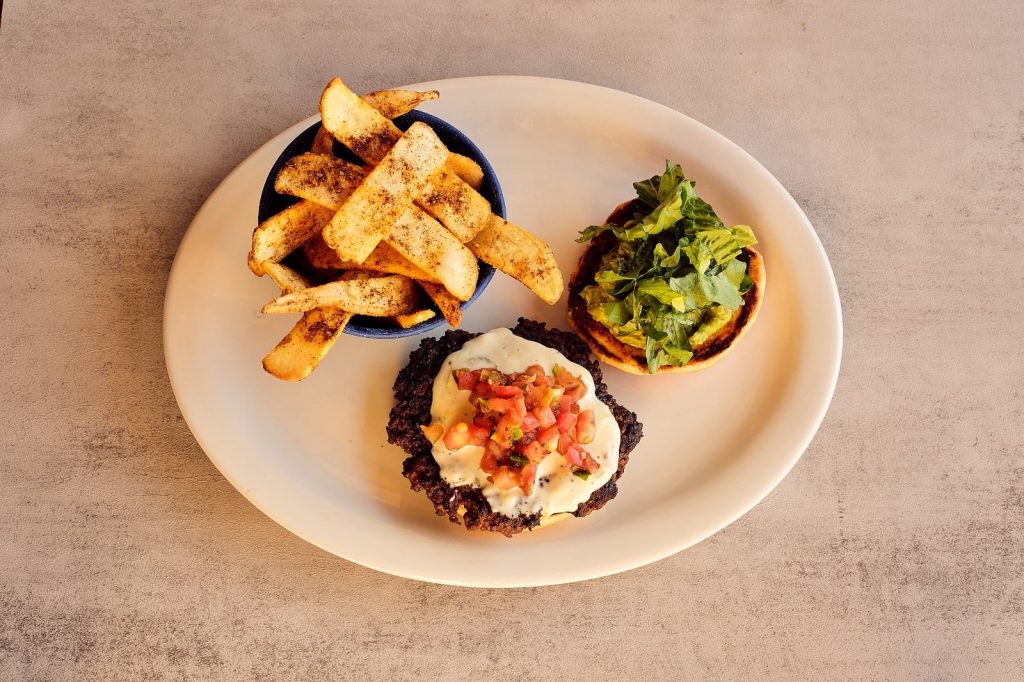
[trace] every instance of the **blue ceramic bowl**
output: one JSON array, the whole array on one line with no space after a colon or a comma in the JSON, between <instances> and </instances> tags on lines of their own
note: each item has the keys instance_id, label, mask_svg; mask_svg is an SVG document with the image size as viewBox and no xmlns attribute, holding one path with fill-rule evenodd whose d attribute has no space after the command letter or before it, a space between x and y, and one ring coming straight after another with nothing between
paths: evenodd
<instances>
[{"instance_id":1,"label":"blue ceramic bowl","mask_svg":"<svg viewBox=\"0 0 1024 682\"><path fill-rule=\"evenodd\" d=\"M478 191L490 202L493 212L505 219L506 209L501 189L493 169L478 147L458 129L439 118L415 110L393 120L402 131L408 129L414 122L421 121L429 124L449 150L470 157L479 164L484 174L482 184ZM321 123L314 123L291 142L276 160L267 178L260 199L258 221L262 222L274 214L297 202L297 198L279 194L274 190L274 181L280 168L290 159L309 150ZM444 324L445 320L438 311L435 317L407 329L390 324L384 319L365 316L355 316L345 328L345 332L352 335L371 338L395 338L416 335L432 330ZM478 284L470 300L460 304L464 311L480 296L494 275L494 268L481 261ZM337 157L356 163L362 162L347 148L335 141L334 152Z\"/></svg>"}]
</instances>

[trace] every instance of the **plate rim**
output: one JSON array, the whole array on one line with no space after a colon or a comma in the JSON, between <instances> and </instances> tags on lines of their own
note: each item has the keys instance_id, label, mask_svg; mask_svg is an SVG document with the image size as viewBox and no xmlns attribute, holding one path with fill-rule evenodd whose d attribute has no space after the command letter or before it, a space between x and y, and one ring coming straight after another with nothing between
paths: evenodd
<instances>
[{"instance_id":1,"label":"plate rim","mask_svg":"<svg viewBox=\"0 0 1024 682\"><path fill-rule=\"evenodd\" d=\"M471 581L423 574L377 565L372 561L345 556L313 539L306 532L288 526L262 502L254 491L246 490L219 461L195 429L181 398L180 372L173 371L176 365L168 339L172 333L169 313L173 298L171 291L184 266L179 256L195 233L193 229L200 217L226 185L267 148L318 120L320 115L314 114L277 133L254 150L235 166L218 184L196 212L178 244L164 289L162 336L165 365L175 400L184 421L203 452L225 478L242 496L273 521L296 536L330 554L369 569L407 579L438 584L486 589L536 587L574 583L618 574L654 563L698 544L735 522L763 501L791 471L806 451L822 424L833 399L841 367L844 341L842 307L837 284L831 262L817 233L799 204L771 171L742 147L707 125L682 112L645 97L606 86L558 78L516 75L487 75L434 80L393 87L409 89L439 89L456 85L472 87L488 86L498 82L604 91L606 95L622 98L647 107L653 106L672 116L679 117L733 150L762 172L799 218L803 228L811 237L828 279L829 299L835 313L832 331L835 342L830 354L829 373L825 396L784 465L762 480L757 492L744 499L736 512L721 517L722 521L709 524L694 541L665 542L660 549L623 555L630 557L611 561L597 569L541 580L489 582L485 580Z\"/></svg>"}]
</instances>

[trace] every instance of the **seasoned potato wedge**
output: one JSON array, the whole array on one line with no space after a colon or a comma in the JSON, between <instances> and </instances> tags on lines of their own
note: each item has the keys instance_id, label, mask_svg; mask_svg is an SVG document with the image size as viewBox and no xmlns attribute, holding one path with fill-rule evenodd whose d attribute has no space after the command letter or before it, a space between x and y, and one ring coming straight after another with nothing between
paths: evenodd
<instances>
[{"instance_id":1,"label":"seasoned potato wedge","mask_svg":"<svg viewBox=\"0 0 1024 682\"><path fill-rule=\"evenodd\" d=\"M402 135L401 131L387 118L353 92L338 78L333 78L321 95L320 108L322 124L335 138L355 153L358 157L371 164L378 164Z\"/></svg>"},{"instance_id":2,"label":"seasoned potato wedge","mask_svg":"<svg viewBox=\"0 0 1024 682\"><path fill-rule=\"evenodd\" d=\"M426 272L460 300L467 300L475 290L479 272L477 259L465 246L435 220L419 210L410 210L403 214L392 227L388 242L397 252Z\"/></svg>"},{"instance_id":3,"label":"seasoned potato wedge","mask_svg":"<svg viewBox=\"0 0 1024 682\"><path fill-rule=\"evenodd\" d=\"M403 328L410 328L427 320L431 319L437 315L433 309L421 309L408 314L395 316L395 320L398 325Z\"/></svg>"},{"instance_id":4,"label":"seasoned potato wedge","mask_svg":"<svg viewBox=\"0 0 1024 682\"><path fill-rule=\"evenodd\" d=\"M321 96L320 110L323 127L328 129L331 134L360 158L372 165L376 165L403 134L387 115L377 110L375 106L349 89L340 78L334 78L328 84ZM473 160L458 154L452 154L446 161L454 173L471 184L478 186L483 174L478 164ZM373 94L375 99L383 96L382 92L396 91L381 91Z\"/></svg>"},{"instance_id":5,"label":"seasoned potato wedge","mask_svg":"<svg viewBox=\"0 0 1024 682\"><path fill-rule=\"evenodd\" d=\"M382 239L387 236L396 220L411 208L415 198L422 194L430 177L441 165L447 156L447 150L430 127L418 122L413 124L382 160L352 192L323 230L323 238L343 260L364 261Z\"/></svg>"},{"instance_id":6,"label":"seasoned potato wedge","mask_svg":"<svg viewBox=\"0 0 1024 682\"><path fill-rule=\"evenodd\" d=\"M418 283L436 305L449 325L453 328L457 328L461 322L462 312L460 301L451 294L442 285L420 281Z\"/></svg>"},{"instance_id":7,"label":"seasoned potato wedge","mask_svg":"<svg viewBox=\"0 0 1024 682\"><path fill-rule=\"evenodd\" d=\"M333 215L332 211L309 201L301 201L267 219L254 230L252 241L252 249L249 255L249 266L256 275L263 275L263 262L278 262L319 232L328 224Z\"/></svg>"},{"instance_id":8,"label":"seasoned potato wedge","mask_svg":"<svg viewBox=\"0 0 1024 682\"><path fill-rule=\"evenodd\" d=\"M422 91L416 91L400 89L391 89L371 92L362 95L361 99L389 119L394 119L414 109L426 101L437 99L440 93L436 90Z\"/></svg>"},{"instance_id":9,"label":"seasoned potato wedge","mask_svg":"<svg viewBox=\"0 0 1024 682\"><path fill-rule=\"evenodd\" d=\"M386 241L379 244L363 263L350 262L338 260L338 268L356 271L365 270L388 274L397 274L406 276L413 279L434 282L440 281L435 275L427 272L402 255L390 242Z\"/></svg>"},{"instance_id":10,"label":"seasoned potato wedge","mask_svg":"<svg viewBox=\"0 0 1024 682\"><path fill-rule=\"evenodd\" d=\"M355 271L368 271L389 274L400 274L413 279L436 282L436 278L414 264L399 253L387 242L380 243L362 264L349 261L342 261L333 250L320 237L314 237L303 246L304 253L311 266L320 269L341 269Z\"/></svg>"},{"instance_id":11,"label":"seasoned potato wedge","mask_svg":"<svg viewBox=\"0 0 1024 682\"><path fill-rule=\"evenodd\" d=\"M353 92L339 78L335 78L327 85L321 98L321 119L337 140L349 148L356 156L372 165L378 164L401 136L401 131L388 119ZM452 183L466 183L460 178L466 176L471 184L479 185L484 173L475 161L465 157L450 154L445 161L447 172L440 183L440 188L449 193ZM466 217L470 221L462 230L475 232L483 227L471 221L472 213ZM453 208L456 215L461 212ZM453 228L445 222L445 227Z\"/></svg>"},{"instance_id":12,"label":"seasoned potato wedge","mask_svg":"<svg viewBox=\"0 0 1024 682\"><path fill-rule=\"evenodd\" d=\"M370 270L348 270L341 274L341 281L363 280L377 278L386 276L386 273Z\"/></svg>"},{"instance_id":13,"label":"seasoned potato wedge","mask_svg":"<svg viewBox=\"0 0 1024 682\"><path fill-rule=\"evenodd\" d=\"M306 153L295 157L284 164L275 179L275 191L308 200L336 211L365 177L365 169L343 160L323 154ZM487 224L491 211L490 203L466 184L457 180L448 169L440 169L430 180L424 193L415 202L445 226L462 242L467 242Z\"/></svg>"},{"instance_id":14,"label":"seasoned potato wedge","mask_svg":"<svg viewBox=\"0 0 1024 682\"><path fill-rule=\"evenodd\" d=\"M316 134L310 148L311 153L320 155L333 156L333 147L334 139L330 132L325 127L321 125Z\"/></svg>"},{"instance_id":15,"label":"seasoned potato wedge","mask_svg":"<svg viewBox=\"0 0 1024 682\"><path fill-rule=\"evenodd\" d=\"M304 244L302 248L304 256L312 267L321 270L333 270L342 269L344 262L339 258L334 250L329 247L320 235L316 235Z\"/></svg>"},{"instance_id":16,"label":"seasoned potato wedge","mask_svg":"<svg viewBox=\"0 0 1024 682\"><path fill-rule=\"evenodd\" d=\"M385 240L379 244L362 263L354 260L344 260L322 239L312 238L303 247L306 257L314 267L326 269L371 269L408 276L413 278L445 283L455 295L466 300L475 288L478 271L475 257L449 231L423 211L414 207L398 219ZM282 167L274 184L278 191L311 200L329 208L340 207L350 191L349 179L363 170L343 161L319 155L303 154ZM473 191L473 193L486 207L484 217L489 220L489 204ZM396 228L401 228L401 234L395 235Z\"/></svg>"},{"instance_id":17,"label":"seasoned potato wedge","mask_svg":"<svg viewBox=\"0 0 1024 682\"><path fill-rule=\"evenodd\" d=\"M351 313L373 316L392 316L409 313L417 309L418 291L413 281L405 276L391 275L383 277L337 281L280 296L264 306L262 313L269 314L303 312L324 306L339 307Z\"/></svg>"},{"instance_id":18,"label":"seasoned potato wedge","mask_svg":"<svg viewBox=\"0 0 1024 682\"><path fill-rule=\"evenodd\" d=\"M263 367L269 374L286 381L299 381L308 377L322 359L331 349L352 317L352 314L336 307L321 307L305 312L289 332L263 360Z\"/></svg>"},{"instance_id":19,"label":"seasoned potato wedge","mask_svg":"<svg viewBox=\"0 0 1024 682\"><path fill-rule=\"evenodd\" d=\"M337 210L365 177L366 173L363 168L329 155L305 153L288 160L281 168L275 179L275 190L279 193L297 197L313 202L321 206Z\"/></svg>"},{"instance_id":20,"label":"seasoned potato wedge","mask_svg":"<svg viewBox=\"0 0 1024 682\"><path fill-rule=\"evenodd\" d=\"M450 171L463 180L471 187L475 190L479 190L482 184L484 174L483 170L477 162L468 157L452 152L449 156L446 162L445 167Z\"/></svg>"},{"instance_id":21,"label":"seasoned potato wedge","mask_svg":"<svg viewBox=\"0 0 1024 682\"><path fill-rule=\"evenodd\" d=\"M426 190L418 199L416 203L427 213L436 219L462 242L468 242L487 225L491 214L490 202L456 176L447 168L443 168L431 178Z\"/></svg>"},{"instance_id":22,"label":"seasoned potato wedge","mask_svg":"<svg viewBox=\"0 0 1024 682\"><path fill-rule=\"evenodd\" d=\"M266 262L263 265L264 271L279 287L283 293L290 293L308 288L311 284L305 277L291 268L280 263Z\"/></svg>"},{"instance_id":23,"label":"seasoned potato wedge","mask_svg":"<svg viewBox=\"0 0 1024 682\"><path fill-rule=\"evenodd\" d=\"M289 332L263 360L263 368L273 376L286 381L300 381L308 376L337 341L352 315L340 308L324 307L305 312ZM286 294L304 290L310 283L301 275L285 265L267 262L264 266L265 271Z\"/></svg>"},{"instance_id":24,"label":"seasoned potato wedge","mask_svg":"<svg viewBox=\"0 0 1024 682\"><path fill-rule=\"evenodd\" d=\"M337 210L366 175L364 169L337 158L307 153L291 159L280 170L275 180L275 191L311 201L325 207ZM453 177L449 171L442 169L432 176L424 193L417 199L416 204L446 227L460 242L467 242L488 223L492 211L489 202L463 182Z\"/></svg>"},{"instance_id":25,"label":"seasoned potato wedge","mask_svg":"<svg viewBox=\"0 0 1024 682\"><path fill-rule=\"evenodd\" d=\"M524 229L497 216L492 216L489 225L467 244L468 248L481 260L513 277L525 285L547 303L554 304L561 296L564 286L562 276L550 247L542 240Z\"/></svg>"}]
</instances>

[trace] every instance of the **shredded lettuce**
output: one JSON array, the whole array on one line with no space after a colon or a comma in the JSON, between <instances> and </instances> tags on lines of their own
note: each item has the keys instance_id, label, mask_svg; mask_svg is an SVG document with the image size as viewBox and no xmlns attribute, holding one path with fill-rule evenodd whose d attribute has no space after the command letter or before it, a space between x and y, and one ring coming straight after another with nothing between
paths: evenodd
<instances>
[{"instance_id":1,"label":"shredded lettuce","mask_svg":"<svg viewBox=\"0 0 1024 682\"><path fill-rule=\"evenodd\" d=\"M604 256L593 283L580 292L592 317L609 329L620 342L645 350L649 373L655 373L661 366L684 366L693 356L692 346L701 344L730 319L732 313L744 303L742 296L752 286L743 261L737 259L744 247L758 243L751 228L746 225L725 226L710 205L698 196L693 179L687 179L679 165L666 162L665 173L634 183L641 208L623 225L607 224L585 228L578 241L585 242L604 232L613 232L619 243Z\"/></svg>"}]
</instances>

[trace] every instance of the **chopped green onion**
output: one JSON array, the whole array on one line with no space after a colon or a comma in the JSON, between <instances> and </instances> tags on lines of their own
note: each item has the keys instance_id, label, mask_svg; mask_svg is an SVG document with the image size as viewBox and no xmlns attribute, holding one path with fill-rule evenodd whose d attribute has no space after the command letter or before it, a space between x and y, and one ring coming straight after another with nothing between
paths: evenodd
<instances>
[{"instance_id":1,"label":"chopped green onion","mask_svg":"<svg viewBox=\"0 0 1024 682\"><path fill-rule=\"evenodd\" d=\"M513 443L519 440L523 437L523 431L518 427L513 427L510 432L510 439Z\"/></svg>"},{"instance_id":2,"label":"chopped green onion","mask_svg":"<svg viewBox=\"0 0 1024 682\"><path fill-rule=\"evenodd\" d=\"M583 480L587 480L591 474L587 471L583 469L574 469L573 474Z\"/></svg>"},{"instance_id":3,"label":"chopped green onion","mask_svg":"<svg viewBox=\"0 0 1024 682\"><path fill-rule=\"evenodd\" d=\"M509 456L510 461L517 466L525 466L529 460L525 457L517 453L511 453Z\"/></svg>"}]
</instances>

